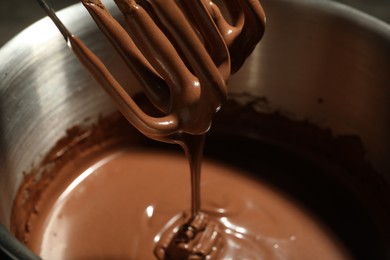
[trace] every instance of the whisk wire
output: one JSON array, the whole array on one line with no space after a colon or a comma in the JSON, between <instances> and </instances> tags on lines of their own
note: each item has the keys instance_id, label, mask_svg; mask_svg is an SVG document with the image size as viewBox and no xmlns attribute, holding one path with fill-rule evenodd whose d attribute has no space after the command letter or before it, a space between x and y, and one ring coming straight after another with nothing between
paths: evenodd
<instances>
[{"instance_id":1,"label":"whisk wire","mask_svg":"<svg viewBox=\"0 0 390 260\"><path fill-rule=\"evenodd\" d=\"M71 33L69 31L61 21L56 14L55 10L49 5L49 3L44 0L37 0L37 1L40 5L42 8L53 22L63 36L66 42L68 42L70 37L71 37Z\"/></svg>"}]
</instances>

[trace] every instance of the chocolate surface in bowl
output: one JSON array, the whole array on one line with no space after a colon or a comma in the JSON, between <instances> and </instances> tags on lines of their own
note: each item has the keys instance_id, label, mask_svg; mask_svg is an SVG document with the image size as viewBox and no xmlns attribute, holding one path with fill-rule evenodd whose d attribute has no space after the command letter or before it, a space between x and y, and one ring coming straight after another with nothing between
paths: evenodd
<instances>
[{"instance_id":1,"label":"chocolate surface in bowl","mask_svg":"<svg viewBox=\"0 0 390 260\"><path fill-rule=\"evenodd\" d=\"M263 1L268 18L268 28L263 42L255 51L243 70L229 82L230 93L249 93L250 97L267 97L269 112L282 111L288 118L300 121L304 127L296 127L295 131L301 132L305 136L312 132L311 122L321 129L329 129L313 135L336 150L346 152L327 152L334 157L355 157L362 162L363 167L356 167L363 173L335 174L337 180L339 176L356 179L344 187L353 194L362 190L354 199L343 201L355 205L351 201L358 200L364 211L359 223L367 223L370 234L378 234L378 248L370 248L378 252L378 259L387 259L389 240L389 198L388 191L390 169L388 157L390 148L388 99L390 95L388 86L390 65L389 42L390 29L387 25L344 6L325 2L301 1ZM114 110L112 104L90 78L67 49L54 27L48 20L43 20L21 34L2 48L0 55L4 62L0 66L1 76L0 104L1 132L0 219L5 231L10 229L12 205L25 171L40 163L41 159L70 126L83 124L85 118L97 118L97 114L108 115ZM61 15L72 31L81 37L110 64L117 64L117 57L111 53L107 43L96 29L82 8L75 6L63 11ZM278 115L271 120L265 120L256 130L286 129L280 141L287 143L286 136L295 141L290 147L299 158L300 150L291 148L304 144L309 147L313 144L290 134L295 125L283 124L276 128L266 128L270 121L278 122ZM21 253L21 249L4 231L1 235L1 246L11 253ZM349 150L339 150L338 142L332 142L340 136L349 136L345 142L350 143ZM347 241L354 238L353 228L339 224ZM115 73L128 85L133 82L130 76L119 69ZM301 196L313 199L307 205L316 208L315 196ZM343 212L345 222L354 217ZM322 211L321 213L330 223L335 222ZM261 102L253 109L258 110L264 108ZM345 159L353 166L359 166L353 160ZM237 145L237 152L244 148ZM363 172L364 166L371 169ZM339 201L336 195L332 201ZM275 174L275 179L283 183ZM366 256L372 252L367 249ZM364 254L365 247L360 248ZM243 127L240 131L247 132Z\"/></svg>"},{"instance_id":2,"label":"chocolate surface in bowl","mask_svg":"<svg viewBox=\"0 0 390 260\"><path fill-rule=\"evenodd\" d=\"M12 228L17 237L43 258L57 258L62 259L111 257L153 259L154 238L169 220L189 207L189 185L188 166L177 146L162 145L144 138L131 129L123 118L113 116L100 122L97 127L84 129L74 128L46 157L42 166L37 169L41 177L34 181L37 172L32 172L23 184L21 191L29 191L19 193L14 210ZM230 244L219 253L217 260L228 256L275 259L286 256L297 259L320 255L322 259L349 259L342 244L322 221L293 200L291 195L278 191L279 184L275 183L273 188L263 180L266 175L308 170L300 165L279 168L274 166L267 156L258 158L261 153L253 153L256 159L241 155L249 153L248 148L258 148L259 143L252 147L246 145L256 139L224 133L210 136L202 174L202 209L212 218L225 224L228 231L223 237ZM272 155L287 162L278 152ZM239 253L234 245L240 245ZM226 141L232 145L226 147Z\"/></svg>"}]
</instances>

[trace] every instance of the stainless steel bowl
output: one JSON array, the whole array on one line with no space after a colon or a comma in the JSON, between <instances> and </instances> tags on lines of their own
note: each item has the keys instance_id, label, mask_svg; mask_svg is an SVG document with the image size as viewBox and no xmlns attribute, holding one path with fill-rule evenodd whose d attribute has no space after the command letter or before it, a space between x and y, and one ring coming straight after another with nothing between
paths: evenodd
<instances>
[{"instance_id":1,"label":"stainless steel bowl","mask_svg":"<svg viewBox=\"0 0 390 260\"><path fill-rule=\"evenodd\" d=\"M366 152L366 158L379 174L385 186L390 188L390 25L343 5L328 1L296 0L262 0L268 21L265 37L240 72L231 79L229 89L231 93L249 92L252 96L266 97L272 109L286 112L295 120L307 120L322 128L330 129L336 135L358 135ZM14 198L23 177L23 173L39 163L41 159L70 126L82 123L85 118L108 114L116 110L111 102L75 58L52 23L46 18L31 26L9 42L0 51L0 224L0 247L9 254L21 258L30 258L34 256L9 234L11 212ZM60 12L60 16L71 31L82 39L112 67L118 68L118 57L109 50L109 45L81 5L74 5ZM138 87L130 75L121 70L114 72L122 82L136 91ZM389 240L385 233L384 238L387 248ZM386 207L383 214L390 210Z\"/></svg>"}]
</instances>

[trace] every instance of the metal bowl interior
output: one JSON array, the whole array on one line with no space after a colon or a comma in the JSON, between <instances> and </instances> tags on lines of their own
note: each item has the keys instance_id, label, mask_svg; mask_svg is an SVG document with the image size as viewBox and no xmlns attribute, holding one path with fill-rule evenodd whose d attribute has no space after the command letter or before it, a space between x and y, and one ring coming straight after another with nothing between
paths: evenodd
<instances>
[{"instance_id":1,"label":"metal bowl interior","mask_svg":"<svg viewBox=\"0 0 390 260\"><path fill-rule=\"evenodd\" d=\"M266 34L261 44L257 47L240 72L233 76L229 84L229 92L234 93L248 93L252 96L266 97L272 109L286 112L292 119L307 120L323 128L330 128L335 135L358 135L366 152L367 159L390 188L390 106L390 26L380 21L343 5L327 1L293 0L263 0L268 22ZM115 111L114 105L75 58L50 20L45 18L26 29L2 48L0 52L0 179L0 220L2 230L0 234L0 247L11 254L23 255L24 249L8 234L13 200L23 177L23 173L39 163L45 154L65 132L69 127L83 123L85 118L97 118ZM114 74L133 94L141 88L126 70L120 60L81 5L77 4L58 12L61 18L72 32L78 36L100 56L109 68L115 68ZM114 15L119 13L111 3L107 3Z\"/></svg>"}]
</instances>

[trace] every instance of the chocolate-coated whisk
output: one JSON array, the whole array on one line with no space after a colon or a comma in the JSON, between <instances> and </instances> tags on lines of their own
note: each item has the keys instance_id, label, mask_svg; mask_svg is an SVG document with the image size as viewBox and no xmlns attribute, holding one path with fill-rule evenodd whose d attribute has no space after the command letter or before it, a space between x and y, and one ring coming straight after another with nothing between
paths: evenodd
<instances>
[{"instance_id":1,"label":"chocolate-coated whisk","mask_svg":"<svg viewBox=\"0 0 390 260\"><path fill-rule=\"evenodd\" d=\"M237 70L262 37L264 30L265 17L259 2L254 0L226 0L226 5L234 21L233 26L225 20L217 6L210 0L163 1L157 0L114 0L126 19L131 35L110 15L100 0L82 0L82 2L102 31L112 44L143 87L146 95L154 106L162 112L162 116L158 117L147 114L131 98L96 55L76 37L71 34L55 14L55 12L45 0L37 0L41 6L53 21L78 58L114 101L120 111L133 126L152 139L168 142L177 142L183 133L193 135L205 134L210 127L212 119L226 98L227 92L226 84L231 73Z\"/></svg>"}]
</instances>

